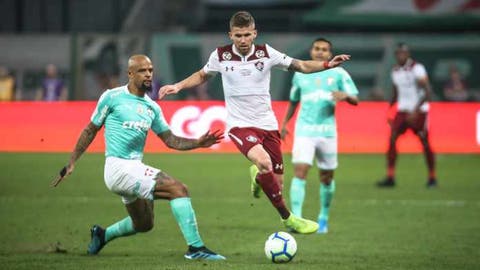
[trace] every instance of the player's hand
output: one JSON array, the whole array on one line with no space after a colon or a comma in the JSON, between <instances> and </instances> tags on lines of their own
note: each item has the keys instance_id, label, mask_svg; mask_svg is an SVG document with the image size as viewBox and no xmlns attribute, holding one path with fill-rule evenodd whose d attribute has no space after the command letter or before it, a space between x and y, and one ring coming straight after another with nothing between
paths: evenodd
<instances>
[{"instance_id":1,"label":"player's hand","mask_svg":"<svg viewBox=\"0 0 480 270\"><path fill-rule=\"evenodd\" d=\"M332 93L332 97L335 102L344 101L347 99L348 95L347 93L339 91L333 91Z\"/></svg>"},{"instance_id":2,"label":"player's hand","mask_svg":"<svg viewBox=\"0 0 480 270\"><path fill-rule=\"evenodd\" d=\"M280 130L280 135L282 140L285 140L286 136L289 135L289 132L287 128L286 127L282 127L281 132Z\"/></svg>"},{"instance_id":3,"label":"player's hand","mask_svg":"<svg viewBox=\"0 0 480 270\"><path fill-rule=\"evenodd\" d=\"M198 146L201 147L207 148L213 145L221 142L221 141L224 137L223 132L219 130L217 130L211 133L210 130L203 135L199 138L198 139Z\"/></svg>"},{"instance_id":4,"label":"player's hand","mask_svg":"<svg viewBox=\"0 0 480 270\"><path fill-rule=\"evenodd\" d=\"M159 95L159 99L163 99L164 96L178 93L181 90L180 87L176 86L178 85L176 84L172 85L166 85L160 88L158 93Z\"/></svg>"},{"instance_id":5,"label":"player's hand","mask_svg":"<svg viewBox=\"0 0 480 270\"><path fill-rule=\"evenodd\" d=\"M51 186L54 187L55 187L64 179L73 172L74 168L75 167L73 163L69 163L69 164L63 167L59 172L59 173L55 179L51 182Z\"/></svg>"},{"instance_id":6,"label":"player's hand","mask_svg":"<svg viewBox=\"0 0 480 270\"><path fill-rule=\"evenodd\" d=\"M344 62L350 60L350 57L352 56L345 54L340 54L342 55L338 55L332 58L333 59L329 61L328 66L331 68L338 66Z\"/></svg>"}]
</instances>

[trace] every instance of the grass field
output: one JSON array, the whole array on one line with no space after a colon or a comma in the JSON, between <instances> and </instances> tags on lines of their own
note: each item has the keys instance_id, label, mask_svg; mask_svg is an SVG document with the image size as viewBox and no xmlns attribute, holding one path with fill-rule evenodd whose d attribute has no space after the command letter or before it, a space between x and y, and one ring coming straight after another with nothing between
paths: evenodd
<instances>
[{"instance_id":1,"label":"grass field","mask_svg":"<svg viewBox=\"0 0 480 270\"><path fill-rule=\"evenodd\" d=\"M48 187L51 179L68 158L68 154L22 154L0 153L0 269L250 269L480 269L480 157L476 155L439 155L437 159L440 187L431 191L425 188L426 172L423 157L419 155L400 155L397 177L398 185L394 190L379 190L373 185L384 173L384 157L380 155L342 155L336 176L337 188L331 211L330 233L326 235L295 235L299 246L297 256L290 264L276 265L269 262L263 254L263 245L267 236L274 231L284 230L276 213L264 197L255 201L249 194L248 163L241 155L204 155L200 154L146 155L145 163L161 168L189 186L203 239L210 248L228 257L226 262L193 262L182 259L186 247L166 201L157 201L155 228L151 232L113 241L96 257L85 256L90 226L96 223L104 226L127 216L119 197L109 192L103 182L103 154L86 154L77 164L75 173L56 189ZM313 170L310 174L304 215L315 219L318 212L318 183L316 174ZM292 170L286 155L286 186L289 186ZM66 253L55 252L58 245L66 249Z\"/></svg>"}]
</instances>

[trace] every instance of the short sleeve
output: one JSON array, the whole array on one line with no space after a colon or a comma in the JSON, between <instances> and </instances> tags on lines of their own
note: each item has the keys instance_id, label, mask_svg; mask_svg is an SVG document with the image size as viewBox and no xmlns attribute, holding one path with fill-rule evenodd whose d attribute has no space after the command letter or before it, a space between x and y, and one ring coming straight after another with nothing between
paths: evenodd
<instances>
[{"instance_id":1,"label":"short sleeve","mask_svg":"<svg viewBox=\"0 0 480 270\"><path fill-rule=\"evenodd\" d=\"M425 67L421 64L418 63L414 65L413 70L414 75L416 79L422 79L428 76Z\"/></svg>"},{"instance_id":2,"label":"short sleeve","mask_svg":"<svg viewBox=\"0 0 480 270\"><path fill-rule=\"evenodd\" d=\"M208 61L203 68L203 71L207 74L214 75L219 72L220 72L220 62L218 58L217 50L216 50L211 53Z\"/></svg>"},{"instance_id":3,"label":"short sleeve","mask_svg":"<svg viewBox=\"0 0 480 270\"><path fill-rule=\"evenodd\" d=\"M296 73L295 73L292 79L292 84L289 97L290 101L296 102L300 101L300 90L298 74Z\"/></svg>"},{"instance_id":4,"label":"short sleeve","mask_svg":"<svg viewBox=\"0 0 480 270\"><path fill-rule=\"evenodd\" d=\"M358 96L358 90L349 73L342 68L339 69L340 79L340 90L347 93L347 94L356 96L357 94Z\"/></svg>"},{"instance_id":5,"label":"short sleeve","mask_svg":"<svg viewBox=\"0 0 480 270\"><path fill-rule=\"evenodd\" d=\"M165 119L162 111L158 105L155 108L155 116L152 122L151 128L156 134L160 134L170 129Z\"/></svg>"},{"instance_id":6,"label":"short sleeve","mask_svg":"<svg viewBox=\"0 0 480 270\"><path fill-rule=\"evenodd\" d=\"M99 127L103 125L107 116L110 113L112 104L111 94L110 90L106 90L100 97L97 103L97 105L91 117L91 122L95 125Z\"/></svg>"},{"instance_id":7,"label":"short sleeve","mask_svg":"<svg viewBox=\"0 0 480 270\"><path fill-rule=\"evenodd\" d=\"M279 68L286 71L291 64L293 59L287 55L276 50L267 44L266 43L266 48L269 56L272 62L272 66L275 67Z\"/></svg>"}]
</instances>

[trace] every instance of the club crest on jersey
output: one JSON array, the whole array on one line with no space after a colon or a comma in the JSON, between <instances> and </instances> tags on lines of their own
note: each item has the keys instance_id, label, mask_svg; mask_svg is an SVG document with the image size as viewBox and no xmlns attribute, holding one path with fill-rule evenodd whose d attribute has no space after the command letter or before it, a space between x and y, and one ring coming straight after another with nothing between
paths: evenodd
<instances>
[{"instance_id":1,"label":"club crest on jersey","mask_svg":"<svg viewBox=\"0 0 480 270\"><path fill-rule=\"evenodd\" d=\"M252 143L256 143L258 139L255 137L251 135L250 135L246 137L246 140Z\"/></svg>"},{"instance_id":2,"label":"club crest on jersey","mask_svg":"<svg viewBox=\"0 0 480 270\"><path fill-rule=\"evenodd\" d=\"M262 50L258 50L255 52L255 56L258 58L262 58L265 57L265 52Z\"/></svg>"},{"instance_id":3,"label":"club crest on jersey","mask_svg":"<svg viewBox=\"0 0 480 270\"><path fill-rule=\"evenodd\" d=\"M257 70L262 71L263 71L264 67L264 63L261 61L259 61L255 63L255 66Z\"/></svg>"},{"instance_id":4,"label":"club crest on jersey","mask_svg":"<svg viewBox=\"0 0 480 270\"><path fill-rule=\"evenodd\" d=\"M228 52L223 52L222 56L223 60L229 61L230 59L231 61L232 56L230 52L226 51Z\"/></svg>"}]
</instances>

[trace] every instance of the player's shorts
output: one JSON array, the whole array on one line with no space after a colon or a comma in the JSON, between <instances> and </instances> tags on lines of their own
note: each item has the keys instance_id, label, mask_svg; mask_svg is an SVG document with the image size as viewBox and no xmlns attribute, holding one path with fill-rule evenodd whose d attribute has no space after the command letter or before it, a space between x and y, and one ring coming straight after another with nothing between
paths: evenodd
<instances>
[{"instance_id":1,"label":"player's shorts","mask_svg":"<svg viewBox=\"0 0 480 270\"><path fill-rule=\"evenodd\" d=\"M107 188L111 191L121 196L124 204L129 204L133 202L138 198L144 199L153 200L153 193L156 183L155 178L160 171L160 170L146 165L141 162L141 160L128 160L115 157L107 157L105 163L104 178Z\"/></svg>"},{"instance_id":2,"label":"player's shorts","mask_svg":"<svg viewBox=\"0 0 480 270\"><path fill-rule=\"evenodd\" d=\"M292 163L296 164L300 163L312 165L313 163L313 159L315 158L317 162L317 167L324 170L332 170L336 169L338 165L337 150L337 137L303 137L295 136L293 148L292 153Z\"/></svg>"},{"instance_id":3,"label":"player's shorts","mask_svg":"<svg viewBox=\"0 0 480 270\"><path fill-rule=\"evenodd\" d=\"M243 155L247 157L248 151L257 144L261 144L266 151L269 155L271 159L273 167L273 172L277 174L283 174L283 159L281 151L281 141L279 132L276 130L269 131L253 127L235 127L230 129L228 135L233 142Z\"/></svg>"},{"instance_id":4,"label":"player's shorts","mask_svg":"<svg viewBox=\"0 0 480 270\"><path fill-rule=\"evenodd\" d=\"M411 129L414 133L418 134L418 133L423 131L423 132L427 131L427 113L423 112L418 114L417 118L412 122L414 123L408 123L407 119L409 114L408 112L397 112L394 119L392 123L392 131L398 134L402 134L404 133L409 129Z\"/></svg>"}]
</instances>

